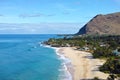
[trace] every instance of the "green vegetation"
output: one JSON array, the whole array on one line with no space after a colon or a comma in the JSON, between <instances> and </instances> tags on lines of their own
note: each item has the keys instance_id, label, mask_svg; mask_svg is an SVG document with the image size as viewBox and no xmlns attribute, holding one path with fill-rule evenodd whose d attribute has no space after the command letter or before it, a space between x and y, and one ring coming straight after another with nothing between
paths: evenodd
<instances>
[{"instance_id":1,"label":"green vegetation","mask_svg":"<svg viewBox=\"0 0 120 80\"><path fill-rule=\"evenodd\" d=\"M95 51L94 49L93 56L95 58L108 58L116 56L112 53L112 49L111 49L107 47L98 47L98 49L97 47Z\"/></svg>"},{"instance_id":2,"label":"green vegetation","mask_svg":"<svg viewBox=\"0 0 120 80\"><path fill-rule=\"evenodd\" d=\"M107 80L114 80L118 77L112 74L108 76L110 77L107 78Z\"/></svg>"},{"instance_id":3,"label":"green vegetation","mask_svg":"<svg viewBox=\"0 0 120 80\"><path fill-rule=\"evenodd\" d=\"M104 65L100 67L100 71L102 71L106 73L109 73L112 74L110 73L114 74L118 74L119 76L120 72L120 57L116 57L114 58L109 58Z\"/></svg>"},{"instance_id":4,"label":"green vegetation","mask_svg":"<svg viewBox=\"0 0 120 80\"><path fill-rule=\"evenodd\" d=\"M93 77L95 78L91 80L101 80L97 77Z\"/></svg>"},{"instance_id":5,"label":"green vegetation","mask_svg":"<svg viewBox=\"0 0 120 80\"><path fill-rule=\"evenodd\" d=\"M58 39L54 39L54 38L47 40L49 41L44 42L45 44L50 45L54 47L75 47L79 50L89 51L92 53L94 58L102 58L106 59L106 63L102 66L100 67L100 71L107 73L115 75L120 76L120 56L118 54L114 54L114 50L118 50L116 51L120 52L120 35L100 35L102 36L96 35L97 36L93 35L95 36L88 35L84 35L82 36L77 36L69 37L65 36L64 38ZM113 75L109 76L108 80L112 80L113 79L110 79L114 77L112 76ZM94 79L97 80L97 78ZM87 50L86 49L87 47Z\"/></svg>"},{"instance_id":6,"label":"green vegetation","mask_svg":"<svg viewBox=\"0 0 120 80\"><path fill-rule=\"evenodd\" d=\"M118 48L118 52L120 52L120 48Z\"/></svg>"}]
</instances>

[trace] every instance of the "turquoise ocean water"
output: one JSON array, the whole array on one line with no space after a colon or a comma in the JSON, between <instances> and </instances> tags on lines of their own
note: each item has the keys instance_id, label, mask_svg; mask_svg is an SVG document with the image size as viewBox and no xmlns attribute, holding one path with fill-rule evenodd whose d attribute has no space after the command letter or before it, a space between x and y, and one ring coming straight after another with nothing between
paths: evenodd
<instances>
[{"instance_id":1,"label":"turquoise ocean water","mask_svg":"<svg viewBox=\"0 0 120 80\"><path fill-rule=\"evenodd\" d=\"M67 73L66 73L64 68L65 68L63 64L63 60L61 58L60 60L60 56L57 55L55 49L54 49L47 47L41 45L40 42L44 41L50 38L55 38L58 36L54 35L9 35L5 34L7 35L0 35L0 80L68 80L68 78Z\"/></svg>"}]
</instances>

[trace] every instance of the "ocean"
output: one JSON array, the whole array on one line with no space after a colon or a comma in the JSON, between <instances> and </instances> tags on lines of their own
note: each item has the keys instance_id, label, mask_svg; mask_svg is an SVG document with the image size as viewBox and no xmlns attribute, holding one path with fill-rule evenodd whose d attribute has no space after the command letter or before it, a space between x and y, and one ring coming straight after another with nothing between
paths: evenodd
<instances>
[{"instance_id":1,"label":"ocean","mask_svg":"<svg viewBox=\"0 0 120 80\"><path fill-rule=\"evenodd\" d=\"M48 40L50 38L58 38L58 36L57 35L43 34L24 34L1 34L0 37L0 80L70 80L70 76L67 71L65 64L65 58L64 60L63 56L57 55L56 52L57 49L42 45L41 42Z\"/></svg>"}]
</instances>

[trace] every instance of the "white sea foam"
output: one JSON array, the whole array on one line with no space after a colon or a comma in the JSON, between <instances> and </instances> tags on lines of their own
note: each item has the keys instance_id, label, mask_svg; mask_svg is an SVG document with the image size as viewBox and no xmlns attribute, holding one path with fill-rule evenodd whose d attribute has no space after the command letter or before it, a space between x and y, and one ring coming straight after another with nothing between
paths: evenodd
<instances>
[{"instance_id":1,"label":"white sea foam","mask_svg":"<svg viewBox=\"0 0 120 80\"><path fill-rule=\"evenodd\" d=\"M47 47L48 48L52 48L50 45L40 44L40 46Z\"/></svg>"},{"instance_id":2,"label":"white sea foam","mask_svg":"<svg viewBox=\"0 0 120 80\"><path fill-rule=\"evenodd\" d=\"M63 73L64 71L64 74L60 74L60 76L59 74L60 80L72 80L72 76L68 69L67 65L71 63L71 60L67 58L63 55L58 52L60 48L52 47L50 45L46 45L40 44L40 46L41 46L54 49L56 53L59 57L59 59L63 61L61 65L62 67L58 70Z\"/></svg>"},{"instance_id":3,"label":"white sea foam","mask_svg":"<svg viewBox=\"0 0 120 80\"><path fill-rule=\"evenodd\" d=\"M72 80L72 76L69 71L67 66L64 62L63 69L65 75L62 75L64 76L60 79L63 80Z\"/></svg>"},{"instance_id":4,"label":"white sea foam","mask_svg":"<svg viewBox=\"0 0 120 80\"><path fill-rule=\"evenodd\" d=\"M64 77L60 79L63 80L72 80L72 76L69 71L67 65L67 64L71 63L71 60L67 58L63 55L58 52L60 48L53 48L56 50L56 54L61 57L59 58L64 62L60 65L64 66L60 69L58 70L62 72L63 70L65 75L60 75L60 77Z\"/></svg>"}]
</instances>

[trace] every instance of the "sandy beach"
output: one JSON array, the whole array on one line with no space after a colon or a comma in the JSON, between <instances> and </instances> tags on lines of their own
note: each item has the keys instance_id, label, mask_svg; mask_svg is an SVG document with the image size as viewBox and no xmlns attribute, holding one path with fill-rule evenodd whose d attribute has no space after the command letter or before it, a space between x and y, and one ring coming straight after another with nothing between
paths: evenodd
<instances>
[{"instance_id":1,"label":"sandy beach","mask_svg":"<svg viewBox=\"0 0 120 80\"><path fill-rule=\"evenodd\" d=\"M64 55L65 57L70 59L71 61L72 66L73 66L72 68L68 66L68 69L72 75L73 79L74 80L79 80L86 79L84 80L89 79L93 79L95 77L99 77L101 79L106 79L108 76L109 75L99 71L98 68L100 66L106 61L98 59L93 59L91 53L82 51L75 50L74 48L68 47L63 47L59 49L59 53Z\"/></svg>"}]
</instances>

